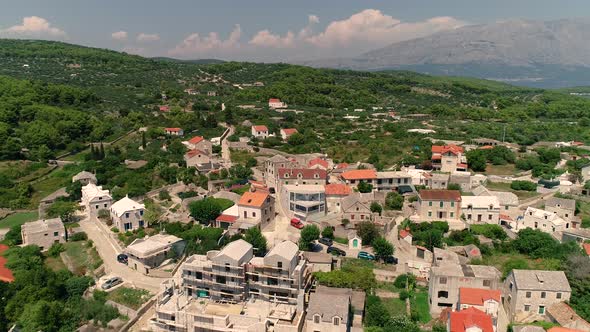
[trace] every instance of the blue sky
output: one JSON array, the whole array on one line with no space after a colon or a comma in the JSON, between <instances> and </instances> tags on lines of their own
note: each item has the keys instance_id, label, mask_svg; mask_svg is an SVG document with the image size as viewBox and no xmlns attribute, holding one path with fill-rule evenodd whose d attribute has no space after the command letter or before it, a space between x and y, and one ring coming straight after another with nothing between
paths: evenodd
<instances>
[{"instance_id":1,"label":"blue sky","mask_svg":"<svg viewBox=\"0 0 590 332\"><path fill-rule=\"evenodd\" d=\"M78 44L122 50L148 56L171 56L181 58L198 58L213 57L227 59L271 61L354 55L395 42L423 36L446 29L452 29L469 24L485 23L514 18L547 20L579 17L581 13L590 13L590 0L401 0L375 1L331 0L299 1L263 0L208 0L4 0L0 16L0 37L19 38L36 38L62 40Z\"/></svg>"}]
</instances>

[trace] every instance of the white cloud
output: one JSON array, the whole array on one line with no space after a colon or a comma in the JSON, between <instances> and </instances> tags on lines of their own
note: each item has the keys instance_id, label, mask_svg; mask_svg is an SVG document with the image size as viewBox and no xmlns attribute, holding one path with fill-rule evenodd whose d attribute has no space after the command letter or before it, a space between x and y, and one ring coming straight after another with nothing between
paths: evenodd
<instances>
[{"instance_id":1,"label":"white cloud","mask_svg":"<svg viewBox=\"0 0 590 332\"><path fill-rule=\"evenodd\" d=\"M169 53L174 56L198 56L216 54L220 54L217 52L226 52L234 50L240 47L239 41L242 33L240 25L236 25L226 40L222 40L217 32L211 32L202 38L198 33L193 33L187 37L171 51Z\"/></svg>"},{"instance_id":2,"label":"white cloud","mask_svg":"<svg viewBox=\"0 0 590 332\"><path fill-rule=\"evenodd\" d=\"M112 39L119 41L123 41L127 40L128 36L128 33L125 31L119 31L111 34Z\"/></svg>"},{"instance_id":3,"label":"white cloud","mask_svg":"<svg viewBox=\"0 0 590 332\"><path fill-rule=\"evenodd\" d=\"M249 41L249 45L250 44L257 46L265 47L282 48L291 48L295 46L295 37L294 32L288 31L285 36L281 36L276 34L271 33L269 30L261 30Z\"/></svg>"},{"instance_id":4,"label":"white cloud","mask_svg":"<svg viewBox=\"0 0 590 332\"><path fill-rule=\"evenodd\" d=\"M443 30L456 28L465 25L465 23L452 17L436 17L423 21L406 23L391 16L383 14L381 11L373 9L366 9L343 20L331 22L324 31L316 35L309 37L306 41L318 47L326 48L330 48L342 46L349 46L354 44L368 46L383 46L392 43L422 37Z\"/></svg>"},{"instance_id":5,"label":"white cloud","mask_svg":"<svg viewBox=\"0 0 590 332\"><path fill-rule=\"evenodd\" d=\"M36 16L32 16L28 17L24 17L21 25L16 25L0 31L2 35L18 37L29 37L42 38L46 37L59 38L65 37L66 35L65 31L55 27L48 21L44 18Z\"/></svg>"},{"instance_id":6,"label":"white cloud","mask_svg":"<svg viewBox=\"0 0 590 332\"><path fill-rule=\"evenodd\" d=\"M137 38L136 38L138 42L153 42L158 41L160 40L160 36L157 34L151 34L141 33L139 34L138 34Z\"/></svg>"}]
</instances>

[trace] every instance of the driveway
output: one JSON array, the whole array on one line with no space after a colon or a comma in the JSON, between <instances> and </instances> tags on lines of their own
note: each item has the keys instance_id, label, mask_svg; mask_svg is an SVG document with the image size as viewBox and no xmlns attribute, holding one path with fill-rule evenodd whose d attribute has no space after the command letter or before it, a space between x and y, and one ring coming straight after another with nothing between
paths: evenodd
<instances>
[{"instance_id":1,"label":"driveway","mask_svg":"<svg viewBox=\"0 0 590 332\"><path fill-rule=\"evenodd\" d=\"M99 221L91 220L87 217L79 223L82 229L94 243L97 250L104 263L106 274L110 276L117 276L122 278L125 283L130 284L136 287L145 289L155 294L159 291L160 283L167 279L149 277L129 268L127 265L120 263L116 260L116 256L123 250L114 239L111 239L109 234L102 227L98 225Z\"/></svg>"}]
</instances>

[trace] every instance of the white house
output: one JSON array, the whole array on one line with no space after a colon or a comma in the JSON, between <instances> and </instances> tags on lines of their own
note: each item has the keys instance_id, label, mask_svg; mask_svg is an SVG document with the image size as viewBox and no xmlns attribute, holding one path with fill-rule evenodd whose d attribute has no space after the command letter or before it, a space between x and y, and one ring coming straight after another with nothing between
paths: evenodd
<instances>
[{"instance_id":1,"label":"white house","mask_svg":"<svg viewBox=\"0 0 590 332\"><path fill-rule=\"evenodd\" d=\"M270 100L269 98L268 104L269 108L273 109L286 108L287 108L287 104L281 101L280 99L276 98L271 98Z\"/></svg>"},{"instance_id":2,"label":"white house","mask_svg":"<svg viewBox=\"0 0 590 332\"><path fill-rule=\"evenodd\" d=\"M268 128L264 125L254 125L253 127L252 125L251 133L253 137L265 139L268 137L269 137L269 132Z\"/></svg>"},{"instance_id":3,"label":"white house","mask_svg":"<svg viewBox=\"0 0 590 332\"><path fill-rule=\"evenodd\" d=\"M288 138L292 135L299 132L294 128L284 128L280 130L280 132L281 138L284 140L288 140Z\"/></svg>"},{"instance_id":4,"label":"white house","mask_svg":"<svg viewBox=\"0 0 590 332\"><path fill-rule=\"evenodd\" d=\"M521 230L527 228L537 229L550 234L557 231L562 231L570 228L570 222L563 219L556 214L558 213L543 210L532 207L528 207L523 216L517 220L517 230Z\"/></svg>"},{"instance_id":5,"label":"white house","mask_svg":"<svg viewBox=\"0 0 590 332\"><path fill-rule=\"evenodd\" d=\"M498 197L494 196L461 196L461 216L470 224L499 224L499 217L501 209Z\"/></svg>"},{"instance_id":6,"label":"white house","mask_svg":"<svg viewBox=\"0 0 590 332\"><path fill-rule=\"evenodd\" d=\"M183 136L184 134L184 132L182 128L179 128L176 127L172 128L165 128L165 131L167 135L174 136Z\"/></svg>"},{"instance_id":7,"label":"white house","mask_svg":"<svg viewBox=\"0 0 590 332\"><path fill-rule=\"evenodd\" d=\"M144 220L144 214L145 206L133 200L127 196L111 205L110 211L113 222L113 226L122 231L130 231L147 226L147 224Z\"/></svg>"},{"instance_id":8,"label":"white house","mask_svg":"<svg viewBox=\"0 0 590 332\"><path fill-rule=\"evenodd\" d=\"M112 202L112 198L108 190L102 189L102 186L98 186L92 182L82 187L82 196L80 205L84 207L88 213L90 217L98 217L98 211L104 209L108 211L111 206Z\"/></svg>"}]
</instances>

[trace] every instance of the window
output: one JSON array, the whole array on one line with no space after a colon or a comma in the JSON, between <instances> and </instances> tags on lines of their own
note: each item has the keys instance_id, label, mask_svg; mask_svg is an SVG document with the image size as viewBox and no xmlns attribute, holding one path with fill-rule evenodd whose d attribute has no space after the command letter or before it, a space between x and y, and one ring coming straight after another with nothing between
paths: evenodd
<instances>
[{"instance_id":1,"label":"window","mask_svg":"<svg viewBox=\"0 0 590 332\"><path fill-rule=\"evenodd\" d=\"M280 270L282 267L282 262L277 262L277 266Z\"/></svg>"},{"instance_id":2,"label":"window","mask_svg":"<svg viewBox=\"0 0 590 332\"><path fill-rule=\"evenodd\" d=\"M439 291L438 294L438 298L448 298L448 291Z\"/></svg>"},{"instance_id":3,"label":"window","mask_svg":"<svg viewBox=\"0 0 590 332\"><path fill-rule=\"evenodd\" d=\"M545 306L539 306L538 313L542 315L545 314Z\"/></svg>"},{"instance_id":4,"label":"window","mask_svg":"<svg viewBox=\"0 0 590 332\"><path fill-rule=\"evenodd\" d=\"M511 292L513 288L513 283L511 282L510 281L509 288Z\"/></svg>"},{"instance_id":5,"label":"window","mask_svg":"<svg viewBox=\"0 0 590 332\"><path fill-rule=\"evenodd\" d=\"M105 208L107 208L107 204L105 202L104 207Z\"/></svg>"},{"instance_id":6,"label":"window","mask_svg":"<svg viewBox=\"0 0 590 332\"><path fill-rule=\"evenodd\" d=\"M557 293L556 296L557 299L561 299L562 297L562 293Z\"/></svg>"},{"instance_id":7,"label":"window","mask_svg":"<svg viewBox=\"0 0 590 332\"><path fill-rule=\"evenodd\" d=\"M447 284L447 278L445 277L439 277L439 284Z\"/></svg>"},{"instance_id":8,"label":"window","mask_svg":"<svg viewBox=\"0 0 590 332\"><path fill-rule=\"evenodd\" d=\"M129 213L125 213L125 218L129 218Z\"/></svg>"},{"instance_id":9,"label":"window","mask_svg":"<svg viewBox=\"0 0 590 332\"><path fill-rule=\"evenodd\" d=\"M361 215L360 218L361 216L361 220L364 220L365 215Z\"/></svg>"},{"instance_id":10,"label":"window","mask_svg":"<svg viewBox=\"0 0 590 332\"><path fill-rule=\"evenodd\" d=\"M530 311L530 305L526 304L524 306L524 311L526 312Z\"/></svg>"},{"instance_id":11,"label":"window","mask_svg":"<svg viewBox=\"0 0 590 332\"><path fill-rule=\"evenodd\" d=\"M143 210L140 210L140 216L143 216L144 212Z\"/></svg>"},{"instance_id":12,"label":"window","mask_svg":"<svg viewBox=\"0 0 590 332\"><path fill-rule=\"evenodd\" d=\"M491 280L483 280L483 286L486 287L490 287L491 285Z\"/></svg>"},{"instance_id":13,"label":"window","mask_svg":"<svg viewBox=\"0 0 590 332\"><path fill-rule=\"evenodd\" d=\"M454 217L454 213L452 212L450 212L450 217L453 218Z\"/></svg>"},{"instance_id":14,"label":"window","mask_svg":"<svg viewBox=\"0 0 590 332\"><path fill-rule=\"evenodd\" d=\"M444 206L444 202L441 201L439 204L440 207L442 208Z\"/></svg>"},{"instance_id":15,"label":"window","mask_svg":"<svg viewBox=\"0 0 590 332\"><path fill-rule=\"evenodd\" d=\"M225 266L225 270L226 272L230 272L230 268L229 263L226 263Z\"/></svg>"},{"instance_id":16,"label":"window","mask_svg":"<svg viewBox=\"0 0 590 332\"><path fill-rule=\"evenodd\" d=\"M428 217L432 217L432 213L430 210L428 213Z\"/></svg>"},{"instance_id":17,"label":"window","mask_svg":"<svg viewBox=\"0 0 590 332\"><path fill-rule=\"evenodd\" d=\"M197 279L201 279L203 278L202 273L203 272L195 272L195 278Z\"/></svg>"},{"instance_id":18,"label":"window","mask_svg":"<svg viewBox=\"0 0 590 332\"><path fill-rule=\"evenodd\" d=\"M546 298L546 292L541 292L541 298Z\"/></svg>"},{"instance_id":19,"label":"window","mask_svg":"<svg viewBox=\"0 0 590 332\"><path fill-rule=\"evenodd\" d=\"M454 207L455 206L455 202L453 201L451 201L451 207ZM442 208L442 205L441 206Z\"/></svg>"},{"instance_id":20,"label":"window","mask_svg":"<svg viewBox=\"0 0 590 332\"><path fill-rule=\"evenodd\" d=\"M429 204L429 206L432 206L432 201L428 202Z\"/></svg>"},{"instance_id":21,"label":"window","mask_svg":"<svg viewBox=\"0 0 590 332\"><path fill-rule=\"evenodd\" d=\"M334 316L333 321L334 326L336 326L340 325L340 319L339 317L335 317Z\"/></svg>"},{"instance_id":22,"label":"window","mask_svg":"<svg viewBox=\"0 0 590 332\"><path fill-rule=\"evenodd\" d=\"M314 322L315 324L319 324L320 322L320 316L316 314L315 316L314 314Z\"/></svg>"},{"instance_id":23,"label":"window","mask_svg":"<svg viewBox=\"0 0 590 332\"><path fill-rule=\"evenodd\" d=\"M54 236L58 236L58 232L54 232L53 235Z\"/></svg>"},{"instance_id":24,"label":"window","mask_svg":"<svg viewBox=\"0 0 590 332\"><path fill-rule=\"evenodd\" d=\"M256 217L256 212L252 212L252 216L253 218Z\"/></svg>"},{"instance_id":25,"label":"window","mask_svg":"<svg viewBox=\"0 0 590 332\"><path fill-rule=\"evenodd\" d=\"M526 292L526 298L531 298L531 292Z\"/></svg>"}]
</instances>

